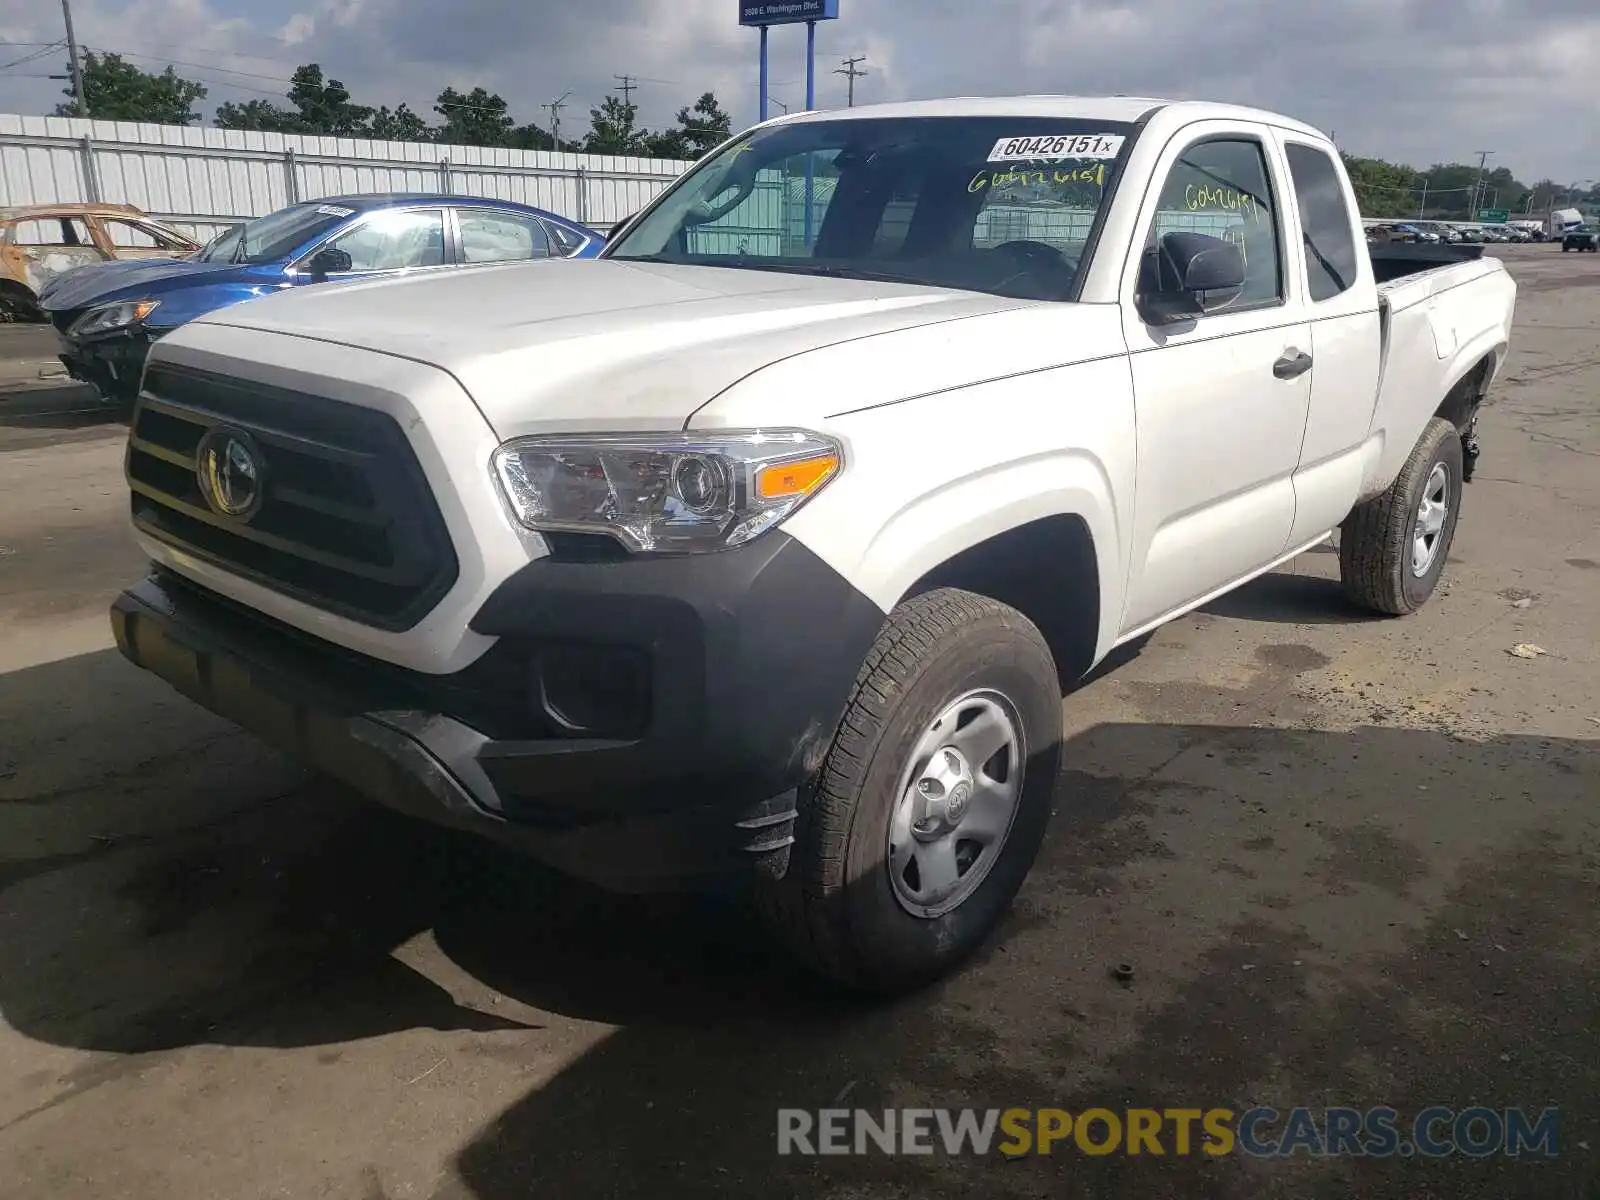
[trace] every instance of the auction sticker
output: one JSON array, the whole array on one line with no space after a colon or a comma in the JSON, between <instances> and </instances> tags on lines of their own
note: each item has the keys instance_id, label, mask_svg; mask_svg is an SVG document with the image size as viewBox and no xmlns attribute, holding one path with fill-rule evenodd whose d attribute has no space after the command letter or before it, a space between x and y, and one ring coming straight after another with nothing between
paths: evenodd
<instances>
[{"instance_id":1,"label":"auction sticker","mask_svg":"<svg viewBox=\"0 0 1600 1200\"><path fill-rule=\"evenodd\" d=\"M1051 135L1002 138L996 142L988 158L989 162L1071 159L1105 160L1116 158L1125 140L1124 135L1102 134L1075 134L1071 135Z\"/></svg>"},{"instance_id":2,"label":"auction sticker","mask_svg":"<svg viewBox=\"0 0 1600 1200\"><path fill-rule=\"evenodd\" d=\"M332 204L319 205L316 211L322 215L328 215L336 217L347 217L355 213L354 209Z\"/></svg>"}]
</instances>

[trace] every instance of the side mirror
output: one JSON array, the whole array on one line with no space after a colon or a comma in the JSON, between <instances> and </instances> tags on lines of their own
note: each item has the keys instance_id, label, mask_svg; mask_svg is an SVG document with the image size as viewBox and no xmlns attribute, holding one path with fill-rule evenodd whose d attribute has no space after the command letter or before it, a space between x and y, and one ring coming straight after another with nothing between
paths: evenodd
<instances>
[{"instance_id":1,"label":"side mirror","mask_svg":"<svg viewBox=\"0 0 1600 1200\"><path fill-rule=\"evenodd\" d=\"M348 252L334 248L326 248L317 252L309 261L308 268L313 282L324 282L330 274L349 272L353 269L353 260Z\"/></svg>"},{"instance_id":2,"label":"side mirror","mask_svg":"<svg viewBox=\"0 0 1600 1200\"><path fill-rule=\"evenodd\" d=\"M1188 232L1175 232L1164 235L1142 265L1139 308L1149 324L1162 325L1190 320L1233 303L1242 291L1246 276L1246 261L1238 245L1223 238Z\"/></svg>"}]
</instances>

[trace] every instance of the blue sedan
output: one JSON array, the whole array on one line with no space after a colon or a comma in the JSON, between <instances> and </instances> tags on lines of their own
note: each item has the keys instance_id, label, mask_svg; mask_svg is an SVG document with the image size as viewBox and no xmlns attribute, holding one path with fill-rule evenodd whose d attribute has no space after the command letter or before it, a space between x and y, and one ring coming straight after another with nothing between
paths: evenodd
<instances>
[{"instance_id":1,"label":"blue sedan","mask_svg":"<svg viewBox=\"0 0 1600 1200\"><path fill-rule=\"evenodd\" d=\"M136 398L149 343L172 329L216 309L301 284L446 269L461 265L557 258L593 258L605 244L602 234L542 210L502 201L456 196L386 194L328 198L297 204L226 231L192 257L179 260L106 263L67 272L46 286L38 300L58 332L61 359L73 377L94 385L107 400L126 405Z\"/></svg>"}]
</instances>

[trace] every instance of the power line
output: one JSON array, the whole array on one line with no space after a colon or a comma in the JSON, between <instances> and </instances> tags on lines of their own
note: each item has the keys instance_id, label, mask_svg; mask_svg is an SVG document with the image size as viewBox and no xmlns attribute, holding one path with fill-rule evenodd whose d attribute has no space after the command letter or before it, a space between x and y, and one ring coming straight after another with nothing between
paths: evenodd
<instances>
[{"instance_id":1,"label":"power line","mask_svg":"<svg viewBox=\"0 0 1600 1200\"><path fill-rule=\"evenodd\" d=\"M65 41L57 41L5 64L0 64L0 70L7 70L36 60L47 56L63 46Z\"/></svg>"},{"instance_id":2,"label":"power line","mask_svg":"<svg viewBox=\"0 0 1600 1200\"><path fill-rule=\"evenodd\" d=\"M172 59L166 56L124 50L122 51L103 51L103 53L115 53L123 57L130 57L173 65L220 72L287 84L293 82L276 75L245 71L216 64Z\"/></svg>"},{"instance_id":3,"label":"power line","mask_svg":"<svg viewBox=\"0 0 1600 1200\"><path fill-rule=\"evenodd\" d=\"M859 55L843 59L844 67L835 69L833 73L848 76L848 107L853 107L855 83L857 78L866 76L869 72L858 68L857 64L865 61L865 56Z\"/></svg>"},{"instance_id":4,"label":"power line","mask_svg":"<svg viewBox=\"0 0 1600 1200\"><path fill-rule=\"evenodd\" d=\"M632 75L623 74L612 77L620 81L620 90L623 94L624 106L632 108L631 92L638 87Z\"/></svg>"}]
</instances>

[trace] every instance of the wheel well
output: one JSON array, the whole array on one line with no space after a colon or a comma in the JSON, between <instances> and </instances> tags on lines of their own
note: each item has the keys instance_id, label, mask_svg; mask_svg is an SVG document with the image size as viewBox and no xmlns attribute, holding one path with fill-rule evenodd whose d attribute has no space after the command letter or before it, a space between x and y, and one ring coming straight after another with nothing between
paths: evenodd
<instances>
[{"instance_id":1,"label":"wheel well","mask_svg":"<svg viewBox=\"0 0 1600 1200\"><path fill-rule=\"evenodd\" d=\"M16 308L29 313L37 312L37 298L31 289L18 281L6 278L0 278L0 305L12 301Z\"/></svg>"},{"instance_id":2,"label":"wheel well","mask_svg":"<svg viewBox=\"0 0 1600 1200\"><path fill-rule=\"evenodd\" d=\"M1083 675L1092 664L1098 638L1100 611L1097 558L1093 538L1085 522L1076 515L1059 515L1039 519L1000 533L963 551L922 576L908 593L908 597L941 587L953 587L985 595L1019 610L1039 628L1052 649L1063 690Z\"/></svg>"},{"instance_id":3,"label":"wheel well","mask_svg":"<svg viewBox=\"0 0 1600 1200\"><path fill-rule=\"evenodd\" d=\"M1494 354L1486 356L1468 372L1448 393L1436 411L1435 416L1449 421L1463 434L1484 397L1487 382L1493 370Z\"/></svg>"}]
</instances>

